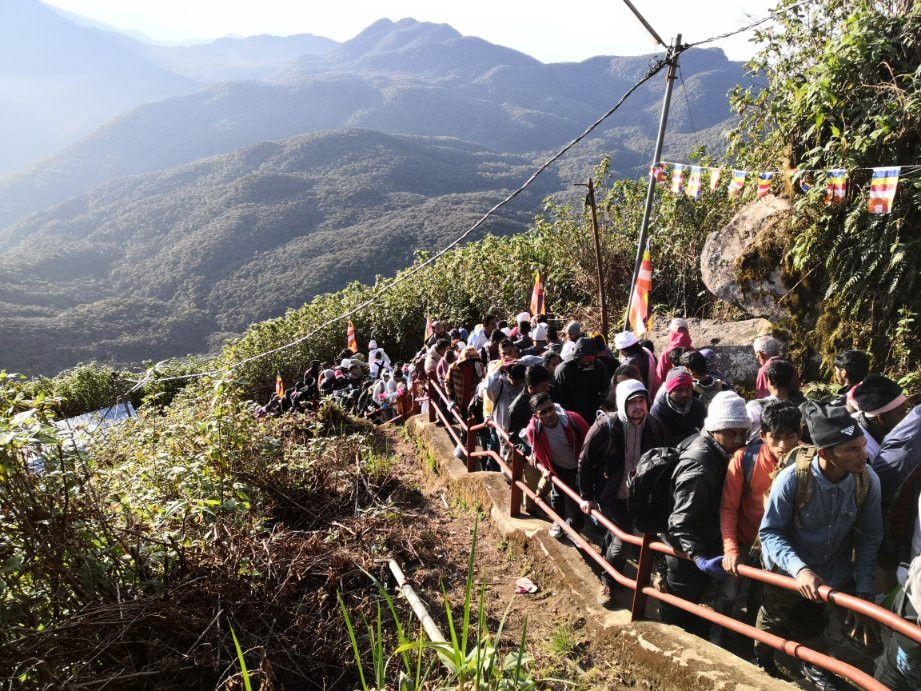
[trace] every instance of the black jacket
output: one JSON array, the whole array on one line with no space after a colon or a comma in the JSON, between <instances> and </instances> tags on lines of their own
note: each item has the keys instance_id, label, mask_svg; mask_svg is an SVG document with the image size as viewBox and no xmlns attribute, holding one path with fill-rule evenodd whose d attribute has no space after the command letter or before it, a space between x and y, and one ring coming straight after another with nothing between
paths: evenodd
<instances>
[{"instance_id":1,"label":"black jacket","mask_svg":"<svg viewBox=\"0 0 921 691\"><path fill-rule=\"evenodd\" d=\"M681 455L673 475L673 490L674 504L666 535L667 540L674 548L694 557L713 557L723 553L719 511L724 480L730 458L709 434L701 433Z\"/></svg>"},{"instance_id":2,"label":"black jacket","mask_svg":"<svg viewBox=\"0 0 921 691\"><path fill-rule=\"evenodd\" d=\"M583 499L597 502L606 516L613 518L618 492L623 476L625 461L625 444L623 423L616 415L610 416L610 426L606 415L597 417L586 436L578 462L578 488ZM646 419L641 438L641 452L668 444L668 434L661 422L649 414Z\"/></svg>"},{"instance_id":3,"label":"black jacket","mask_svg":"<svg viewBox=\"0 0 921 691\"><path fill-rule=\"evenodd\" d=\"M582 369L577 358L558 367L555 376L555 385L550 393L555 403L559 403L565 410L574 411L580 414L590 426L593 422L597 411L602 404L608 391L609 381L605 367L600 361L596 360L590 369Z\"/></svg>"},{"instance_id":4,"label":"black jacket","mask_svg":"<svg viewBox=\"0 0 921 691\"><path fill-rule=\"evenodd\" d=\"M690 435L701 430L707 414L706 408L700 400L692 397L690 411L685 415L680 414L669 406L666 399L668 394L664 393L657 397L651 408L650 413L655 416L664 424L670 435L669 445L676 446Z\"/></svg>"}]
</instances>

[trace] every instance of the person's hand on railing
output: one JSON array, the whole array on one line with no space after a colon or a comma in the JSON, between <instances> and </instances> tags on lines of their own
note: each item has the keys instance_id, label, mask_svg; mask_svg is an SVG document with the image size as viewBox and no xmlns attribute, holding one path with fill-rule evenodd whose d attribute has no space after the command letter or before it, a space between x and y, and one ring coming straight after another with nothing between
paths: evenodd
<instances>
[{"instance_id":1,"label":"person's hand on railing","mask_svg":"<svg viewBox=\"0 0 921 691\"><path fill-rule=\"evenodd\" d=\"M739 576L738 566L742 561L738 554L725 554L722 559L722 567L725 571L733 576Z\"/></svg>"},{"instance_id":2,"label":"person's hand on railing","mask_svg":"<svg viewBox=\"0 0 921 691\"><path fill-rule=\"evenodd\" d=\"M700 571L710 576L721 580L727 578L728 574L722 565L723 559L723 555L708 559L704 557L695 557L694 561Z\"/></svg>"},{"instance_id":3,"label":"person's hand on railing","mask_svg":"<svg viewBox=\"0 0 921 691\"><path fill-rule=\"evenodd\" d=\"M583 500L579 502L580 509L587 515L591 515L592 510L600 510L599 506L596 501L587 500Z\"/></svg>"},{"instance_id":4,"label":"person's hand on railing","mask_svg":"<svg viewBox=\"0 0 921 691\"><path fill-rule=\"evenodd\" d=\"M808 568L803 568L795 575L795 584L801 596L807 599L815 601L822 601L819 591L820 586L825 585L825 582L816 574Z\"/></svg>"},{"instance_id":5,"label":"person's hand on railing","mask_svg":"<svg viewBox=\"0 0 921 691\"><path fill-rule=\"evenodd\" d=\"M868 647L872 647L880 642L880 637L879 624L874 620L870 618L852 611L848 611L845 621L845 629L851 638ZM860 593L855 593L856 597L871 602L875 603L875 598L872 594Z\"/></svg>"}]
</instances>

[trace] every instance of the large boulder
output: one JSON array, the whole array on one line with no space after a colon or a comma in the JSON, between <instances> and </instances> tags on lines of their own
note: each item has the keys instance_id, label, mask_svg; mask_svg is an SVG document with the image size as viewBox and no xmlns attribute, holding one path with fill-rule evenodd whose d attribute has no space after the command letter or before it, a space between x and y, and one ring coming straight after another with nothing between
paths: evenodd
<instances>
[{"instance_id":1,"label":"large boulder","mask_svg":"<svg viewBox=\"0 0 921 691\"><path fill-rule=\"evenodd\" d=\"M778 322L783 321L791 316L782 300L789 292L782 275L783 239L792 218L792 204L772 194L744 206L726 226L708 235L701 254L702 279L708 290L718 297L741 308L748 314Z\"/></svg>"},{"instance_id":2,"label":"large boulder","mask_svg":"<svg viewBox=\"0 0 921 691\"><path fill-rule=\"evenodd\" d=\"M688 323L693 345L698 349L711 348L716 354L716 368L730 377L737 386L754 389L758 366L752 346L756 337L772 333L772 325L769 321L759 318L733 322L688 318ZM671 319L664 317L654 317L650 337L655 345L657 356L669 343L668 325Z\"/></svg>"}]
</instances>

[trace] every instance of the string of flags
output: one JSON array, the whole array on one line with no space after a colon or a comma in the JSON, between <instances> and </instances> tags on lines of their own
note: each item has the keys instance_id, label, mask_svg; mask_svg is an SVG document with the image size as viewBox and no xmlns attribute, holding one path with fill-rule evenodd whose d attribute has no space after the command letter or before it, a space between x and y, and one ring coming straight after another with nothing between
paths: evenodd
<instances>
[{"instance_id":1,"label":"string of flags","mask_svg":"<svg viewBox=\"0 0 921 691\"><path fill-rule=\"evenodd\" d=\"M756 198L762 198L771 193L774 183L780 176L785 175L805 193L812 187L810 173L823 174L826 192L825 199L827 205L843 204L846 199L849 177L848 171L844 169L831 169L823 171L804 171L793 169L782 173L777 171L763 171L757 174L744 170L732 169L726 192L731 198L743 194L749 179L756 180ZM653 164L650 169L650 176L664 186L668 186L672 194L698 199L702 196L703 176L706 171L709 175L709 191L714 192L719 188L723 172L721 168L689 165L664 161ZM890 214L903 166L871 167L872 175L869 193L868 212L875 214ZM906 166L913 169L921 166Z\"/></svg>"}]
</instances>

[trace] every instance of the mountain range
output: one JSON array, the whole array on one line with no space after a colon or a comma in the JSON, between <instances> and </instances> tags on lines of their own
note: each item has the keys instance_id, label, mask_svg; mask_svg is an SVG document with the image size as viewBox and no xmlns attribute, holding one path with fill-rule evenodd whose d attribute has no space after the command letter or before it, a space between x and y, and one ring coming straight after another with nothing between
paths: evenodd
<instances>
[{"instance_id":1,"label":"mountain range","mask_svg":"<svg viewBox=\"0 0 921 691\"><path fill-rule=\"evenodd\" d=\"M32 92L62 103L75 94L54 91L54 75L87 76L97 93L116 92L132 73L139 77L121 106L112 94L99 100L119 113L82 138L70 131L71 142L51 156L0 179L0 324L7 346L0 355L0 367L49 372L92 357L121 363L207 350L226 336L351 280L369 280L408 264L417 249L432 249L457 234L520 182L552 151L581 132L648 70L653 57L596 57L580 63L545 64L516 51L462 35L449 26L410 20L380 20L344 44L313 36L226 38L203 46L158 46L94 26L82 26L32 0L6 0L0 15L14 7L21 48L30 42L35 87L17 102L20 119L38 108ZM615 174L633 175L647 166L661 101L661 76L641 87L611 119L539 181L535 189L489 227L494 233L518 232L540 209L540 199L586 178L602 153L611 153ZM682 54L682 84L674 98L665 155L682 158L699 143L719 152L729 120L726 91L744 80L742 65L728 61L719 49L694 50ZM49 26L76 58L37 57ZM0 68L0 82L24 77L16 67ZM9 29L0 23L0 53L13 50L4 40ZM107 71L96 64L121 62L120 69Z\"/></svg>"}]
</instances>

